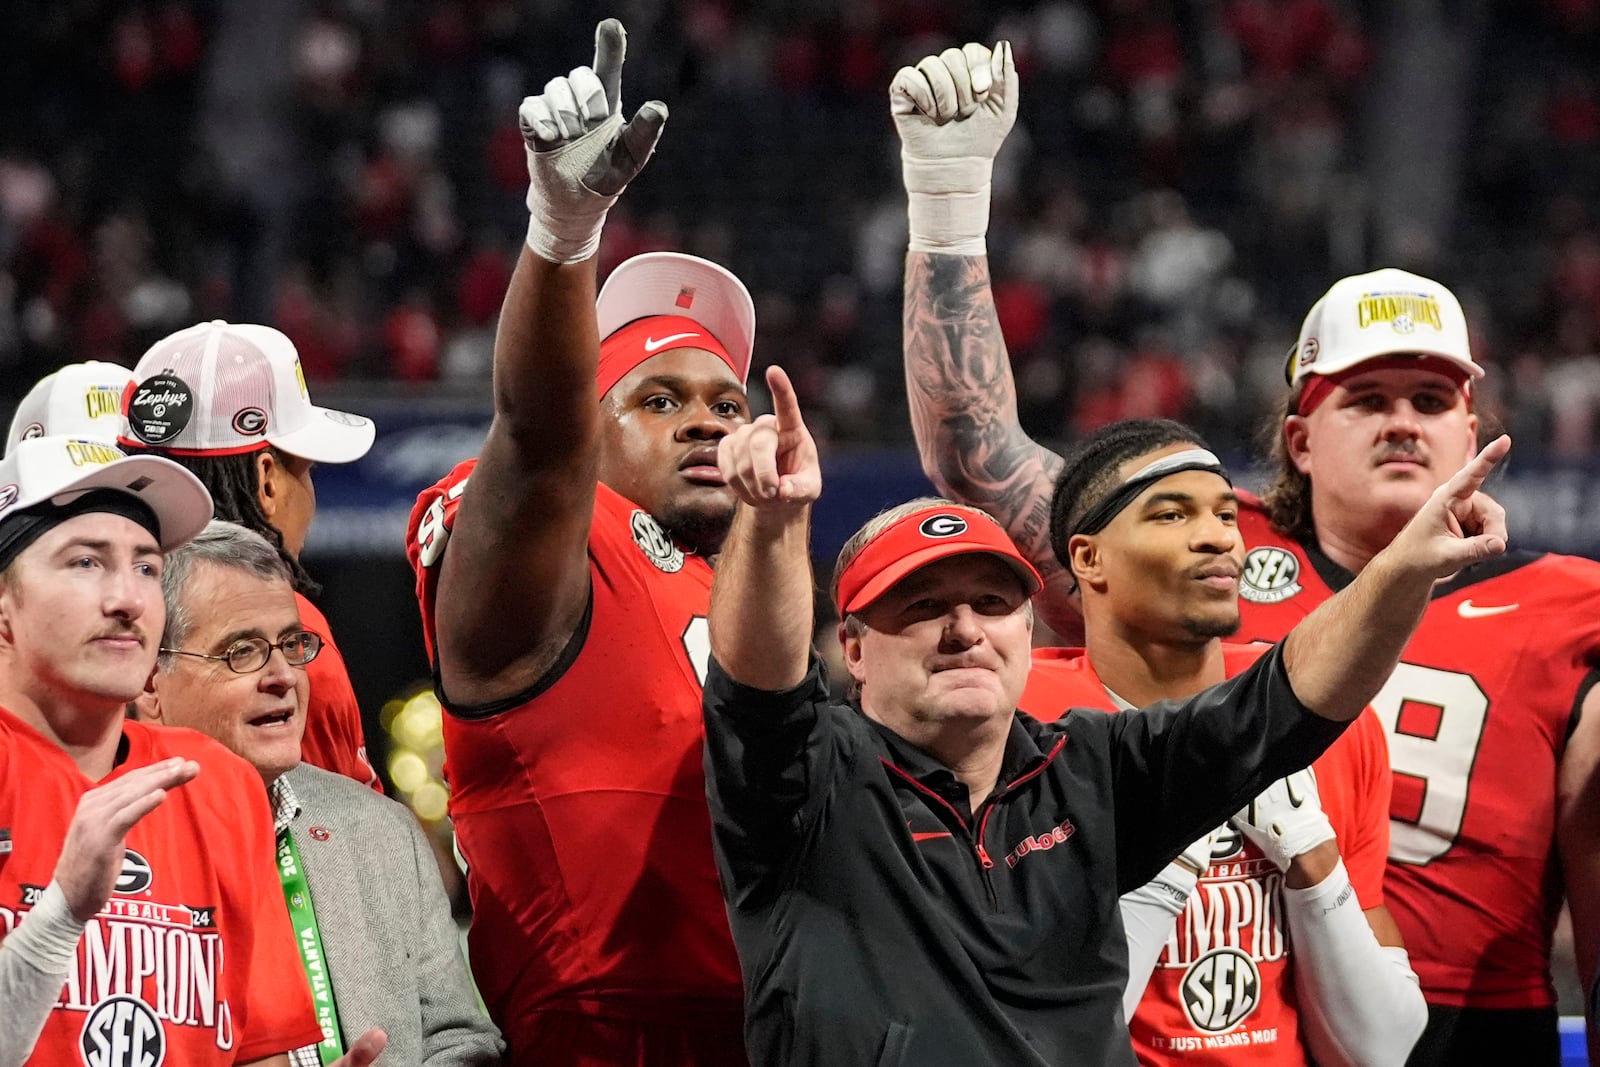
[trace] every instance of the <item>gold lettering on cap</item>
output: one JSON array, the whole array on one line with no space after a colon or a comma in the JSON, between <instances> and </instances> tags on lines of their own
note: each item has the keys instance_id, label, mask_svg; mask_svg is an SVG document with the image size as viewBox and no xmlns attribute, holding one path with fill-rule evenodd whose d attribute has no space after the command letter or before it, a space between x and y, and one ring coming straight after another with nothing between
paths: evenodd
<instances>
[{"instance_id":1,"label":"gold lettering on cap","mask_svg":"<svg viewBox=\"0 0 1600 1067\"><path fill-rule=\"evenodd\" d=\"M121 391L113 387L105 386L95 386L90 388L85 397L85 404L88 417L92 419L119 414L121 409Z\"/></svg>"},{"instance_id":2,"label":"gold lettering on cap","mask_svg":"<svg viewBox=\"0 0 1600 1067\"><path fill-rule=\"evenodd\" d=\"M1383 294L1366 294L1358 301L1358 325L1362 330L1376 324L1388 323L1398 332L1410 332L1418 324L1425 324L1442 333L1442 317L1437 298L1426 294L1387 293Z\"/></svg>"},{"instance_id":3,"label":"gold lettering on cap","mask_svg":"<svg viewBox=\"0 0 1600 1067\"><path fill-rule=\"evenodd\" d=\"M67 454L74 466L98 466L108 464L122 458L123 454L118 450L107 445L87 441L71 440L66 443Z\"/></svg>"}]
</instances>

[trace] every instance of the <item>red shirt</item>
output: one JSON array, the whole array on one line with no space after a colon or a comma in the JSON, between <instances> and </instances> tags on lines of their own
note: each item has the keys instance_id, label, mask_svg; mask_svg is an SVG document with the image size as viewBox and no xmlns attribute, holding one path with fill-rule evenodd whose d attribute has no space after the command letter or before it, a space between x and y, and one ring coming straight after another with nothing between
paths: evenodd
<instances>
[{"instance_id":1,"label":"red shirt","mask_svg":"<svg viewBox=\"0 0 1600 1067\"><path fill-rule=\"evenodd\" d=\"M469 952L481 995L516 1056L532 1057L538 1011L550 1009L691 1025L702 1019L724 1025L741 1014L742 984L714 865L702 765L701 687L710 652L706 618L712 574L707 561L680 547L642 510L601 484L588 543L593 605L580 650L559 677L515 706L481 718L445 716L446 775L451 788L450 806L474 908ZM433 650L436 571L472 460L423 493L412 516L408 553L417 572L425 636Z\"/></svg>"},{"instance_id":2,"label":"red shirt","mask_svg":"<svg viewBox=\"0 0 1600 1067\"><path fill-rule=\"evenodd\" d=\"M383 788L367 757L360 708L350 682L345 662L333 639L327 620L311 601L297 592L296 597L302 625L320 636L324 644L318 655L307 667L309 691L306 725L302 743L302 759L312 765L353 778L381 793Z\"/></svg>"},{"instance_id":3,"label":"red shirt","mask_svg":"<svg viewBox=\"0 0 1600 1067\"><path fill-rule=\"evenodd\" d=\"M1281 896L1284 875L1243 835L1225 825L1213 844L1212 861L1178 919L1129 1027L1136 1055L1144 1065L1235 1063L1309 1065L1310 1057L1300 1041L1291 944ZM1338 837L1340 852L1363 909L1384 904L1384 865L1389 836L1387 815L1390 775L1382 728L1369 708L1313 764L1322 806ZM1022 709L1046 721L1058 718L1070 707L1116 709L1082 649L1039 649L1021 703ZM1223 645L1227 677L1240 673L1265 651L1265 646Z\"/></svg>"},{"instance_id":4,"label":"red shirt","mask_svg":"<svg viewBox=\"0 0 1600 1067\"><path fill-rule=\"evenodd\" d=\"M1575 557L1518 552L1473 567L1437 590L1400 664L1372 705L1388 735L1394 782L1386 894L1428 1001L1446 1006L1515 1009L1548 1007L1556 1002L1550 976L1550 946L1562 892L1554 839L1557 768L1578 707L1600 663L1600 563ZM1241 587L1242 639L1277 640L1351 577L1326 557L1273 530L1257 503L1246 499L1239 522L1249 552Z\"/></svg>"},{"instance_id":5,"label":"red shirt","mask_svg":"<svg viewBox=\"0 0 1600 1067\"><path fill-rule=\"evenodd\" d=\"M201 763L200 775L171 794L128 833L123 873L108 903L86 926L65 987L27 1064L40 1067L103 1062L220 1065L257 1060L321 1039L275 866L272 823L260 777L248 764L198 732L126 722L123 729L128 755L104 781L166 758L179 755ZM60 747L6 710L0 708L0 830L9 831L10 852L0 851L0 938L24 920L52 875L80 796L95 786Z\"/></svg>"}]
</instances>

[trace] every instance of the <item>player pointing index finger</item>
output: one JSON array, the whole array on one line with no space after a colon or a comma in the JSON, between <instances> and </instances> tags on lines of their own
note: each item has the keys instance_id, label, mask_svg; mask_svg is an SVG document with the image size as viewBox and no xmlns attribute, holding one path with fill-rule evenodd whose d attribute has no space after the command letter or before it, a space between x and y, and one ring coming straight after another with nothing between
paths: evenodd
<instances>
[{"instance_id":1,"label":"player pointing index finger","mask_svg":"<svg viewBox=\"0 0 1600 1067\"><path fill-rule=\"evenodd\" d=\"M820 493L821 485L820 467L815 444L805 424L796 393L786 373L779 367L768 368L766 379L773 396L778 434L778 498L787 504L814 501Z\"/></svg>"},{"instance_id":2,"label":"player pointing index finger","mask_svg":"<svg viewBox=\"0 0 1600 1067\"><path fill-rule=\"evenodd\" d=\"M1447 577L1464 566L1503 554L1508 544L1504 509L1480 490L1482 483L1509 450L1510 438L1501 436L1484 447L1473 459L1437 488L1417 515L1395 538L1391 545L1421 559L1437 560L1437 578Z\"/></svg>"},{"instance_id":3,"label":"player pointing index finger","mask_svg":"<svg viewBox=\"0 0 1600 1067\"><path fill-rule=\"evenodd\" d=\"M555 80L520 107L530 172L528 238L507 292L494 350L494 420L481 453L422 494L413 512L410 545L427 644L436 664L455 829L475 904L470 956L480 993L508 1041L508 1063L744 1067L741 983L713 862L701 767L700 687L710 653L706 619L714 556L727 535L738 497L719 471L719 442L750 420L744 385L754 346L754 305L742 282L717 264L674 252L647 253L620 263L597 293L596 253L607 210L647 163L668 114L665 103L648 101L624 124L622 26L611 19L598 25L593 63ZM593 828L604 825L649 828L596 847ZM648 902L671 899L669 923Z\"/></svg>"},{"instance_id":4,"label":"player pointing index finger","mask_svg":"<svg viewBox=\"0 0 1600 1067\"><path fill-rule=\"evenodd\" d=\"M817 499L822 484L815 445L804 422L792 384L780 367L770 367L765 375L774 400L775 414L761 416L749 425L737 430L718 445L718 464L723 477L742 501L757 508L803 504Z\"/></svg>"},{"instance_id":5,"label":"player pointing index finger","mask_svg":"<svg viewBox=\"0 0 1600 1067\"><path fill-rule=\"evenodd\" d=\"M1497 549L1485 558L1455 561L1460 573L1434 587L1420 628L1375 704L1387 732L1396 780L1392 847L1384 887L1430 1006L1413 1064L1559 1060L1548 916L1569 900L1580 968L1591 985L1600 959L1600 616L1600 564L1582 558ZM1340 279L1309 309L1287 363L1283 413L1273 449L1275 481L1261 499L1241 492L1238 525L1248 550L1241 576L1242 640L1275 642L1363 571L1477 450L1476 384L1487 372L1474 358L1461 301L1440 281L1384 267ZM915 67L896 75L890 106L901 139L911 236L906 263L904 337L908 399L924 470L948 496L982 507L1004 524L1047 583L1037 609L1060 635L1080 633L1072 576L1057 554L1064 547L1048 501L1063 472L1062 458L1026 435L1018 416L1016 388L994 304L985 245L991 160L1005 134L984 107L964 118L936 113L932 86ZM1384 1048L1386 1059L1403 1059L1408 1041ZM1438 708L1434 721L1419 724L1414 708ZM1507 615L1540 619L1538 625L1502 625ZM1486 504L1481 530L1500 530ZM1483 945L1495 945L1493 968L1484 967Z\"/></svg>"},{"instance_id":6,"label":"player pointing index finger","mask_svg":"<svg viewBox=\"0 0 1600 1067\"><path fill-rule=\"evenodd\" d=\"M1502 542L1506 540L1504 508L1479 491L1487 478L1510 451L1510 437L1502 434L1484 447L1473 460L1454 477L1450 484L1453 488L1451 510L1453 516L1462 521L1475 520L1470 526L1483 536L1498 536ZM1501 543L1494 551L1502 551L1505 545Z\"/></svg>"}]
</instances>

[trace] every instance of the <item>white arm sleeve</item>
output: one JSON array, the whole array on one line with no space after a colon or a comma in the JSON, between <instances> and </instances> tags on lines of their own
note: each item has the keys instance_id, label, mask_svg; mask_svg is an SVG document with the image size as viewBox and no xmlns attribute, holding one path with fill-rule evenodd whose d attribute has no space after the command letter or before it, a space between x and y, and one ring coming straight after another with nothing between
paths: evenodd
<instances>
[{"instance_id":1,"label":"white arm sleeve","mask_svg":"<svg viewBox=\"0 0 1600 1067\"><path fill-rule=\"evenodd\" d=\"M59 884L52 879L38 903L0 944L0 1003L6 1007L0 1014L0 1067L19 1067L29 1057L53 1006L59 998L85 925L72 915Z\"/></svg>"},{"instance_id":2,"label":"white arm sleeve","mask_svg":"<svg viewBox=\"0 0 1600 1067\"><path fill-rule=\"evenodd\" d=\"M1128 945L1129 973L1123 997L1125 1019L1132 1020L1156 964L1173 931L1175 925L1198 881L1198 874L1175 862L1168 865L1154 880L1121 896L1119 905Z\"/></svg>"},{"instance_id":3,"label":"white arm sleeve","mask_svg":"<svg viewBox=\"0 0 1600 1067\"><path fill-rule=\"evenodd\" d=\"M1405 948L1381 946L1371 930L1341 859L1325 880L1307 889L1283 889L1287 916L1294 947L1294 979L1302 991L1298 999L1306 1042L1317 1062L1324 1067L1343 1065L1379 1067L1403 1065L1427 1023L1427 1008Z\"/></svg>"}]
</instances>

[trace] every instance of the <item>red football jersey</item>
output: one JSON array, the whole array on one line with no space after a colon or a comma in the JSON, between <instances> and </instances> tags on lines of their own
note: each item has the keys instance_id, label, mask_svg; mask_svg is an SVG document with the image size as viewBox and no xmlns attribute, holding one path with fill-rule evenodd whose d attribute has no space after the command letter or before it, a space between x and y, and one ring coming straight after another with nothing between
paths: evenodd
<instances>
[{"instance_id":1,"label":"red football jersey","mask_svg":"<svg viewBox=\"0 0 1600 1067\"><path fill-rule=\"evenodd\" d=\"M479 719L445 715L444 736L451 809L475 911L468 946L480 992L515 1055L532 1056L537 1011L551 1009L692 1026L700 1018L724 1026L742 1011L741 981L714 865L702 767L701 687L710 654L706 615L713 572L704 559L682 548L645 512L602 484L597 490L589 547L593 605L580 651L558 679L517 706ZM473 460L468 460L418 498L407 551L415 568L428 648L433 651L436 573Z\"/></svg>"},{"instance_id":2,"label":"red football jersey","mask_svg":"<svg viewBox=\"0 0 1600 1067\"><path fill-rule=\"evenodd\" d=\"M1242 834L1225 825L1213 842L1212 861L1178 919L1129 1027L1136 1055L1144 1065L1236 1064L1308 1065L1311 1061L1300 1039L1290 937L1281 897L1283 874ZM1383 730L1369 708L1313 765L1322 806L1338 837L1341 854L1363 909L1384 904L1384 864L1389 842L1388 807L1390 776ZM1034 666L1020 706L1038 719L1055 720L1071 707L1116 709L1082 649L1041 649L1034 652ZM1223 646L1227 676L1239 674L1265 652L1264 646Z\"/></svg>"},{"instance_id":3,"label":"red football jersey","mask_svg":"<svg viewBox=\"0 0 1600 1067\"><path fill-rule=\"evenodd\" d=\"M71 971L28 1064L40 1067L111 1063L220 1065L251 1061L321 1040L274 862L274 838L265 790L254 768L199 732L128 722L123 726L128 756L105 780L175 755L197 760L202 771L130 830L120 879L108 903L86 926ZM78 801L94 785L60 747L9 712L0 708L0 827L8 836L0 837L0 939L23 920L51 878Z\"/></svg>"},{"instance_id":4,"label":"red football jersey","mask_svg":"<svg viewBox=\"0 0 1600 1067\"><path fill-rule=\"evenodd\" d=\"M1386 894L1428 1001L1446 1006L1513 1009L1546 1007L1556 1002L1549 969L1552 932L1562 895L1554 838L1557 767L1578 705L1600 660L1600 563L1574 557L1518 552L1478 565L1438 588L1400 664L1372 704L1388 736L1394 782ZM1273 530L1256 501L1245 499L1239 523L1249 551L1241 582L1242 638L1274 642L1351 577L1324 556Z\"/></svg>"},{"instance_id":5,"label":"red football jersey","mask_svg":"<svg viewBox=\"0 0 1600 1067\"><path fill-rule=\"evenodd\" d=\"M297 592L296 597L302 625L321 636L323 644L318 656L307 667L309 692L305 731L302 742L302 759L315 766L350 777L382 793L383 787L367 758L361 712L349 678L347 668L325 617L311 601Z\"/></svg>"}]
</instances>

